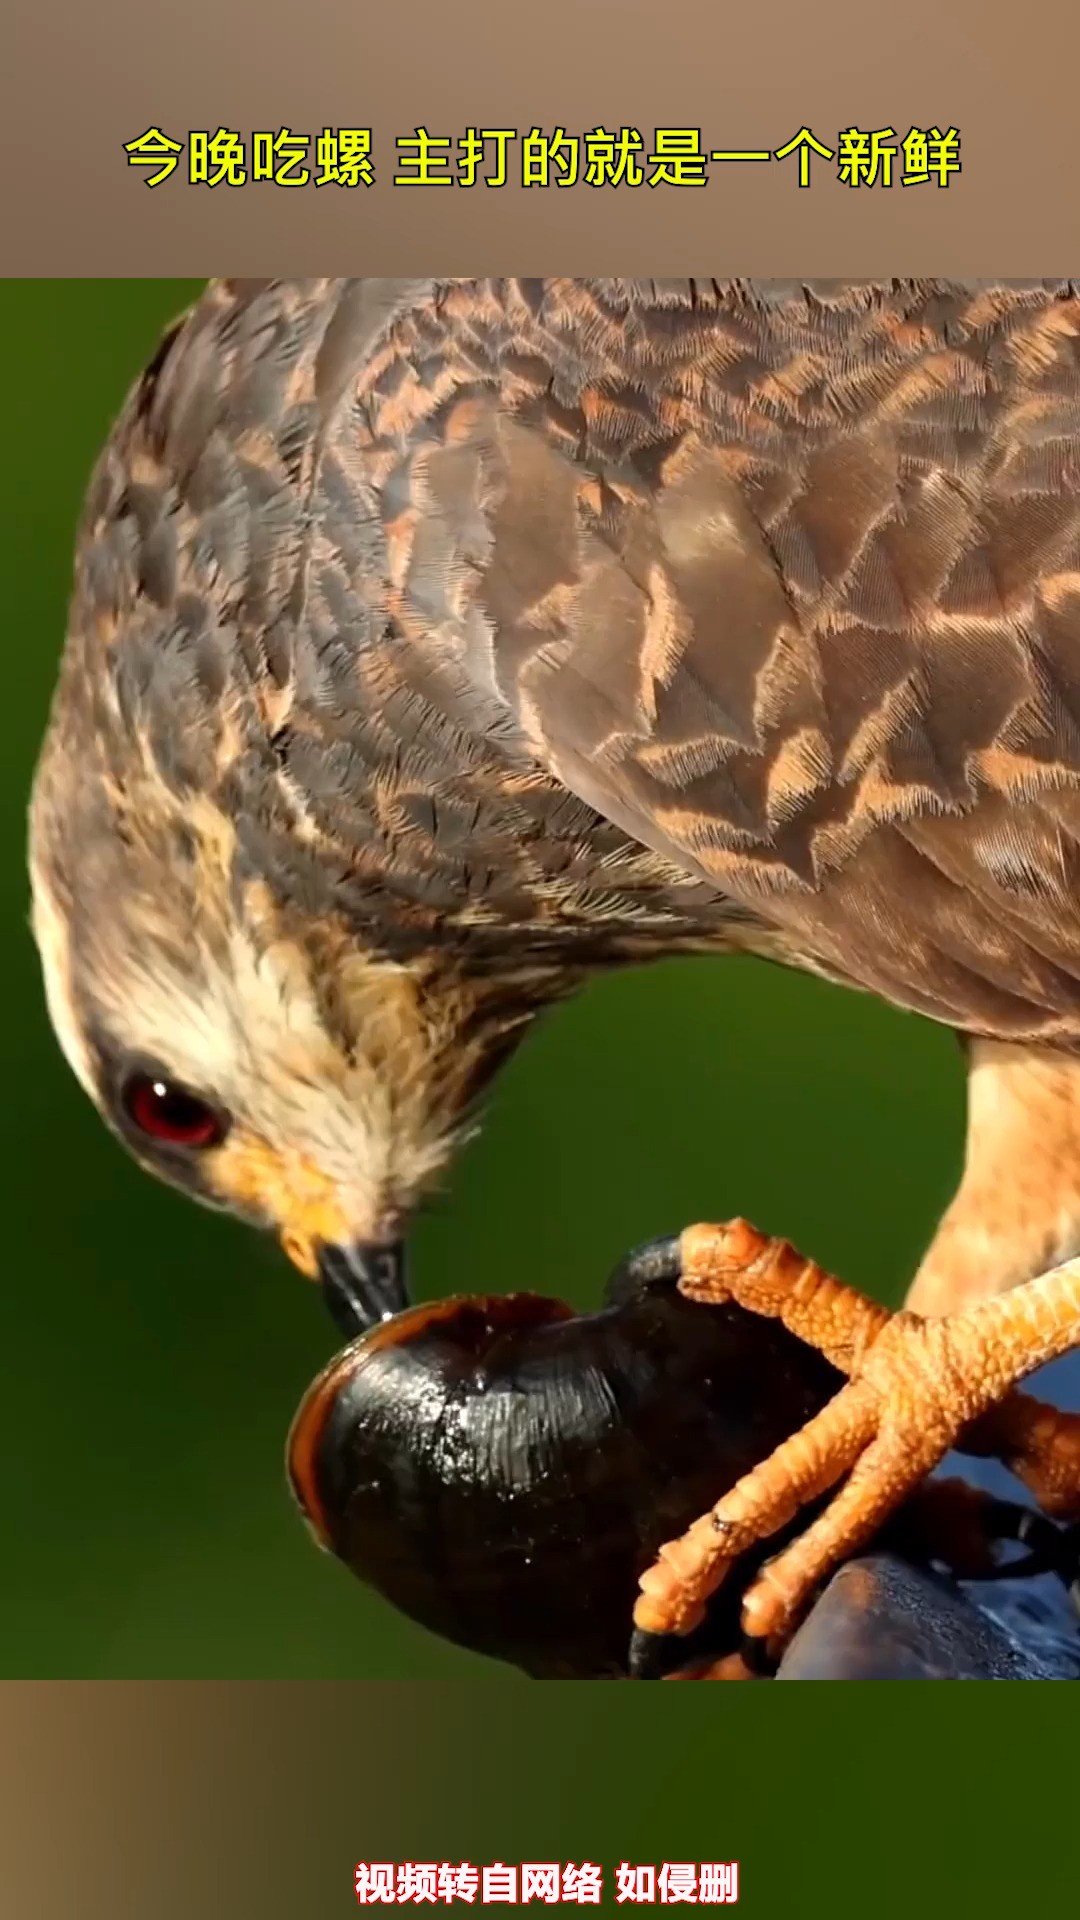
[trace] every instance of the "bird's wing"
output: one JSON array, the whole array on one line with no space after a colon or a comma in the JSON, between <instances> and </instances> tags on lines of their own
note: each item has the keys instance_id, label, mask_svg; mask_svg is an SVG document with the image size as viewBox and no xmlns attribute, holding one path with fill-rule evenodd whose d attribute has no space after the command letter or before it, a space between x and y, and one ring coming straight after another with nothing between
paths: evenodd
<instances>
[{"instance_id":1,"label":"bird's wing","mask_svg":"<svg viewBox=\"0 0 1080 1920\"><path fill-rule=\"evenodd\" d=\"M462 846L474 842L483 910L528 919L544 874L536 827L562 838L567 869L595 887L597 860L627 863L625 836L775 931L782 952L975 1033L1080 1039L1080 301L1075 283L487 281L218 282L148 368L94 481L80 553L81 647L119 630L117 708L134 708L154 761L223 781L247 729L273 733L272 793L239 809L247 833L273 834L295 891L298 836L273 810L297 806L374 886L392 827L421 897L445 913L462 893ZM488 803L517 779L527 834Z\"/></svg>"},{"instance_id":2,"label":"bird's wing","mask_svg":"<svg viewBox=\"0 0 1080 1920\"><path fill-rule=\"evenodd\" d=\"M541 383L527 370L497 419L491 549L479 594L490 634L490 671L538 760L603 816L779 928L790 949L901 1004L978 1033L1080 1038L1080 301L1067 289L989 287L949 293L892 283L715 305L641 305L625 317L609 362L596 350Z\"/></svg>"}]
</instances>

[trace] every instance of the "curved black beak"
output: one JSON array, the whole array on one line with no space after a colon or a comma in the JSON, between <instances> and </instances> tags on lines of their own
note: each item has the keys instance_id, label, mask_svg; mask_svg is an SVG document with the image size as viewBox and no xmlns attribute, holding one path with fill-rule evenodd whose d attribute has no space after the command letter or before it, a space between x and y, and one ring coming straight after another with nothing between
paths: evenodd
<instances>
[{"instance_id":1,"label":"curved black beak","mask_svg":"<svg viewBox=\"0 0 1080 1920\"><path fill-rule=\"evenodd\" d=\"M337 1327L350 1339L356 1338L410 1305L406 1282L404 1243L391 1244L322 1245L318 1252L319 1275L324 1301Z\"/></svg>"}]
</instances>

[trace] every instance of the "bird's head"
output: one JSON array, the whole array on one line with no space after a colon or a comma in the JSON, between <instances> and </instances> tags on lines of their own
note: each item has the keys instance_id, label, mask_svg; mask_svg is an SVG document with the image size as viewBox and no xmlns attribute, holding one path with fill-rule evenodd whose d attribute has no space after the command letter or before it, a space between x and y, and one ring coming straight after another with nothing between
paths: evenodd
<instances>
[{"instance_id":1,"label":"bird's head","mask_svg":"<svg viewBox=\"0 0 1080 1920\"><path fill-rule=\"evenodd\" d=\"M472 1126L477 1095L543 1003L574 984L562 958L544 960L521 871L507 875L500 910L464 883L485 798L482 743L410 681L411 657L389 616L394 562L378 529L379 459L349 469L357 498L343 507L331 425L362 369L367 326L391 283L373 282L367 321L365 283L217 283L165 339L126 404L92 474L78 536L68 633L30 811L33 918L53 1024L70 1064L109 1125L143 1165L202 1200L274 1229L295 1264L313 1277L332 1271L361 1304L369 1278L375 1309L406 1304L396 1250L410 1212ZM524 813L511 796L502 833L481 841L475 863L482 874L517 853ZM442 844L436 844L444 774L461 774ZM461 691L440 655L453 701Z\"/></svg>"},{"instance_id":2,"label":"bird's head","mask_svg":"<svg viewBox=\"0 0 1080 1920\"><path fill-rule=\"evenodd\" d=\"M91 740L74 741L56 721L39 767L31 815L33 919L52 1022L69 1064L109 1125L143 1166L198 1199L275 1231L296 1267L323 1283L347 1330L407 1304L400 1251L407 1218L471 1127L477 1094L529 1022L536 1003L506 984L473 977L433 949L395 960L337 919L276 898L264 879L243 873L233 825L212 803L189 793L180 806L147 774L117 786Z\"/></svg>"}]
</instances>

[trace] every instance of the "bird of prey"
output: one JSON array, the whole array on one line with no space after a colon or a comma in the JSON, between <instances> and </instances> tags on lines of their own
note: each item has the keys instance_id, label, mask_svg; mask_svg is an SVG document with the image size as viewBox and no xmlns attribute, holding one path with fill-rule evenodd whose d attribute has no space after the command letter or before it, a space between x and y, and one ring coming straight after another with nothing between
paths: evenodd
<instances>
[{"instance_id":1,"label":"bird of prey","mask_svg":"<svg viewBox=\"0 0 1080 1920\"><path fill-rule=\"evenodd\" d=\"M898 1317L865 1350L849 1341L852 1383L740 1506L740 1539L767 1537L798 1503L851 1476L812 1530L773 1628L964 1430L1046 1358L1080 1342L1080 1271L1046 1271L1080 1251L1080 281L362 280L216 282L166 336L127 402L93 476L78 541L69 635L30 812L34 921L54 1028L82 1085L142 1164L200 1198L274 1228L303 1272L330 1275L386 1312L405 1303L400 1248L413 1204L452 1156L492 1075L543 1009L604 968L681 952L751 952L862 989L956 1029L969 1059L969 1128L963 1180ZM634 1616L643 1631L684 1629L724 1570L725 1523L665 1550ZM1014 1419L1013 1459L1057 1512L1080 1508L1080 1447L1073 1427ZM831 1345L843 1347L844 1292L829 1297Z\"/></svg>"}]
</instances>

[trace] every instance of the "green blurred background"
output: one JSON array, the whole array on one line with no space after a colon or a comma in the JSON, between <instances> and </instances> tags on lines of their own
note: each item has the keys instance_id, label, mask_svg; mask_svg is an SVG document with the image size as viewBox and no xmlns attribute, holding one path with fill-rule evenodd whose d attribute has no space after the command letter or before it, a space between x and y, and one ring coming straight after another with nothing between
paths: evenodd
<instances>
[{"instance_id":1,"label":"green blurred background","mask_svg":"<svg viewBox=\"0 0 1080 1920\"><path fill-rule=\"evenodd\" d=\"M283 1476L283 1439L301 1392L337 1343L319 1302L269 1242L194 1207L141 1174L106 1133L63 1062L48 1027L27 918L24 807L63 635L74 527L89 469L119 404L172 316L198 294L200 282L6 282L0 316L9 439L2 467L6 638L3 897L7 1016L4 1159L8 1214L0 1398L7 1430L0 1463L6 1548L0 1594L0 1668L10 1677L515 1677L506 1669L447 1646L399 1617L314 1547L289 1502ZM603 982L549 1020L502 1076L484 1133L460 1165L442 1207L418 1227L412 1269L417 1295L520 1286L594 1305L606 1272L629 1246L691 1220L742 1213L886 1300L896 1301L957 1178L963 1138L963 1077L959 1051L947 1031L760 962L695 960Z\"/></svg>"}]
</instances>

